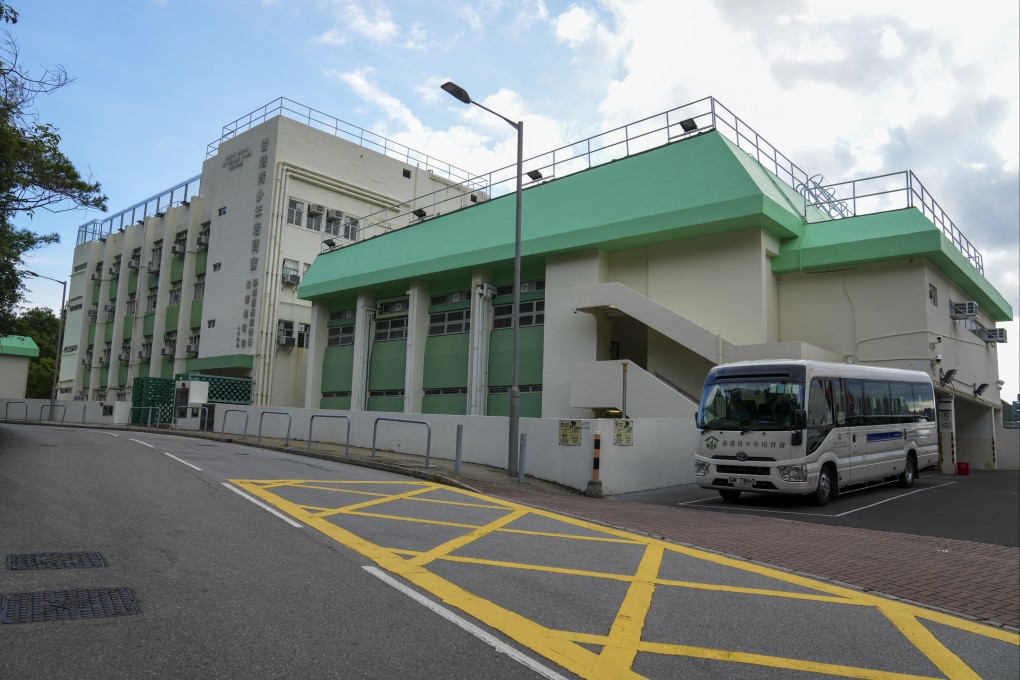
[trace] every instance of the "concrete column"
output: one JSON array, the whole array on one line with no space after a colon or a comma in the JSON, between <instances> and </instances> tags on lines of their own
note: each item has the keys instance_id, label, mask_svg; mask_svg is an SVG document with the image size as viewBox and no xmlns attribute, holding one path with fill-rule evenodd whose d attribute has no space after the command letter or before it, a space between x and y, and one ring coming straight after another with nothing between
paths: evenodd
<instances>
[{"instance_id":1,"label":"concrete column","mask_svg":"<svg viewBox=\"0 0 1020 680\"><path fill-rule=\"evenodd\" d=\"M308 349L308 355L309 359L306 363L306 371L304 407L318 409L321 400L322 368L324 361L324 355L328 340L328 329L329 315L328 306L325 301L315 301L312 306L311 317L311 334Z\"/></svg>"},{"instance_id":2,"label":"concrete column","mask_svg":"<svg viewBox=\"0 0 1020 680\"><path fill-rule=\"evenodd\" d=\"M957 461L954 398L950 396L938 396L937 401L937 414L939 435L940 457L940 470L946 474L955 474Z\"/></svg>"},{"instance_id":3,"label":"concrete column","mask_svg":"<svg viewBox=\"0 0 1020 680\"><path fill-rule=\"evenodd\" d=\"M427 281L412 280L408 292L408 319L403 409L405 413L420 413L422 408L423 392L423 372L425 357L425 347L428 335L429 319L428 311L430 300Z\"/></svg>"},{"instance_id":4,"label":"concrete column","mask_svg":"<svg viewBox=\"0 0 1020 680\"><path fill-rule=\"evenodd\" d=\"M375 297L373 293L361 290L358 295L356 314L356 325L353 355L351 407L351 411L365 411L367 406L367 395L372 342L374 337Z\"/></svg>"}]
</instances>

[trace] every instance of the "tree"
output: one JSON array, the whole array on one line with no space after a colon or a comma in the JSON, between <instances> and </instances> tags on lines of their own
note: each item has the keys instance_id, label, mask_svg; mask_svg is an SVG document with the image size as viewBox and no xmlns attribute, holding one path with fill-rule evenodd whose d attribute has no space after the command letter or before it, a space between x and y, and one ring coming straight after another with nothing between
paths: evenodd
<instances>
[{"instance_id":1,"label":"tree","mask_svg":"<svg viewBox=\"0 0 1020 680\"><path fill-rule=\"evenodd\" d=\"M0 36L0 335L9 334L13 325L16 307L24 295L23 275L19 269L24 254L37 248L59 242L59 235L35 233L29 229L15 227L13 221L20 213L32 217L37 210L56 212L77 209L106 209L106 197L102 194L98 183L84 178L59 148L61 139L56 128L40 121L35 105L38 96L51 93L73 82L60 66L33 77L21 62L17 44L6 29ZM18 15L11 6L0 0L0 23L16 24Z\"/></svg>"},{"instance_id":2,"label":"tree","mask_svg":"<svg viewBox=\"0 0 1020 680\"><path fill-rule=\"evenodd\" d=\"M33 308L16 317L12 326L12 334L31 337L39 349L39 357L30 360L26 390L26 397L48 399L52 392L53 374L58 349L57 345L59 328L59 320L49 308Z\"/></svg>"}]
</instances>

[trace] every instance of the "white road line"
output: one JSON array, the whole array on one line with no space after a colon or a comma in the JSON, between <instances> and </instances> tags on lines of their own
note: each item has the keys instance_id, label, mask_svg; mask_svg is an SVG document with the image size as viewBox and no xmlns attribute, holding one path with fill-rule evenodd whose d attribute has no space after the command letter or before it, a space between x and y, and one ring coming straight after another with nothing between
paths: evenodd
<instances>
[{"instance_id":1,"label":"white road line","mask_svg":"<svg viewBox=\"0 0 1020 680\"><path fill-rule=\"evenodd\" d=\"M163 452L164 454L178 462L194 469L194 470L201 471L202 469L169 453L167 452Z\"/></svg>"},{"instance_id":2,"label":"white road line","mask_svg":"<svg viewBox=\"0 0 1020 680\"><path fill-rule=\"evenodd\" d=\"M101 431L102 433L115 437L119 437L119 434L116 434L111 432Z\"/></svg>"},{"instance_id":3,"label":"white road line","mask_svg":"<svg viewBox=\"0 0 1020 680\"><path fill-rule=\"evenodd\" d=\"M154 445L149 444L143 441L135 439L131 439L129 440L143 445L150 448L155 448Z\"/></svg>"},{"instance_id":4,"label":"white road line","mask_svg":"<svg viewBox=\"0 0 1020 680\"><path fill-rule=\"evenodd\" d=\"M365 570L383 581L486 643L549 680L567 680L564 676L545 666L529 657L446 608L436 603L395 579L380 569L374 566L362 566Z\"/></svg>"},{"instance_id":5,"label":"white road line","mask_svg":"<svg viewBox=\"0 0 1020 680\"><path fill-rule=\"evenodd\" d=\"M836 515L834 517L840 517L871 508L881 504L902 498L906 496L954 484L956 482L947 482L947 483L921 489L901 494L895 497L887 499L859 508Z\"/></svg>"},{"instance_id":6,"label":"white road line","mask_svg":"<svg viewBox=\"0 0 1020 680\"><path fill-rule=\"evenodd\" d=\"M780 514L801 515L806 516L830 518L841 516L839 515L824 514L809 512L785 511L764 509L745 506L741 506L731 507L719 505L720 506L713 506L709 509L717 510L744 512ZM685 503L678 505L690 504Z\"/></svg>"},{"instance_id":7,"label":"white road line","mask_svg":"<svg viewBox=\"0 0 1020 680\"><path fill-rule=\"evenodd\" d=\"M299 528L303 528L305 526L272 507L254 498L227 482L223 482L222 485L246 499L283 520L292 526Z\"/></svg>"}]
</instances>

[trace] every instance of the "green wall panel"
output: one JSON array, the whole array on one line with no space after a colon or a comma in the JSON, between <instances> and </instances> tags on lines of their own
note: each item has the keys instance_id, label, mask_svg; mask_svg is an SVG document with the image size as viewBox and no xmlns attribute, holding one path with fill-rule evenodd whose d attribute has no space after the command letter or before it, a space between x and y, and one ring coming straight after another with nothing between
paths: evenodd
<instances>
[{"instance_id":1,"label":"green wall panel","mask_svg":"<svg viewBox=\"0 0 1020 680\"><path fill-rule=\"evenodd\" d=\"M92 290L92 304L94 305L98 304L100 296L100 286L98 283L94 283Z\"/></svg>"},{"instance_id":2,"label":"green wall panel","mask_svg":"<svg viewBox=\"0 0 1020 680\"><path fill-rule=\"evenodd\" d=\"M204 300L200 299L198 300L193 300L190 313L189 326L192 329L201 329L202 323L203 304Z\"/></svg>"},{"instance_id":3,"label":"green wall panel","mask_svg":"<svg viewBox=\"0 0 1020 680\"><path fill-rule=\"evenodd\" d=\"M126 316L124 319L121 338L126 339L133 337L133 323L134 319L130 316Z\"/></svg>"},{"instance_id":4,"label":"green wall panel","mask_svg":"<svg viewBox=\"0 0 1020 680\"><path fill-rule=\"evenodd\" d=\"M138 286L138 270L130 270L128 277L129 277L128 284L128 294L136 294Z\"/></svg>"},{"instance_id":5,"label":"green wall panel","mask_svg":"<svg viewBox=\"0 0 1020 680\"><path fill-rule=\"evenodd\" d=\"M544 326L520 328L520 346L519 385L542 384ZM489 379L489 386L510 386L512 378L512 329L501 329L492 332L490 336Z\"/></svg>"},{"instance_id":6,"label":"green wall panel","mask_svg":"<svg viewBox=\"0 0 1020 680\"><path fill-rule=\"evenodd\" d=\"M86 368L83 373L83 388L87 389L90 387L91 373L90 369Z\"/></svg>"},{"instance_id":7,"label":"green wall panel","mask_svg":"<svg viewBox=\"0 0 1020 680\"><path fill-rule=\"evenodd\" d=\"M100 371L100 382L99 387L104 388L108 387L108 372L104 366Z\"/></svg>"},{"instance_id":8,"label":"green wall panel","mask_svg":"<svg viewBox=\"0 0 1020 680\"><path fill-rule=\"evenodd\" d=\"M88 344L93 346L95 343L96 328L97 324L89 323L89 328L87 332Z\"/></svg>"},{"instance_id":9,"label":"green wall panel","mask_svg":"<svg viewBox=\"0 0 1020 680\"><path fill-rule=\"evenodd\" d=\"M178 330L178 326L180 311L180 304L168 306L165 311L166 315L165 322L165 331L168 332Z\"/></svg>"},{"instance_id":10,"label":"green wall panel","mask_svg":"<svg viewBox=\"0 0 1020 680\"><path fill-rule=\"evenodd\" d=\"M369 383L369 390L384 390L403 389L404 385L406 362L406 340L394 340L374 343L372 347ZM370 407L370 410L392 410L390 409L375 409ZM397 410L402 410L402 398L401 407Z\"/></svg>"},{"instance_id":11,"label":"green wall panel","mask_svg":"<svg viewBox=\"0 0 1020 680\"><path fill-rule=\"evenodd\" d=\"M184 264L184 259L180 257L172 257L171 263L170 282L177 282L183 280Z\"/></svg>"},{"instance_id":12,"label":"green wall panel","mask_svg":"<svg viewBox=\"0 0 1020 680\"><path fill-rule=\"evenodd\" d=\"M427 395L423 397L422 406L422 412L432 414L464 415L467 411L467 395Z\"/></svg>"},{"instance_id":13,"label":"green wall panel","mask_svg":"<svg viewBox=\"0 0 1020 680\"><path fill-rule=\"evenodd\" d=\"M426 342L422 385L424 389L436 388L467 387L468 360L470 333L461 334L429 337Z\"/></svg>"},{"instance_id":14,"label":"green wall panel","mask_svg":"<svg viewBox=\"0 0 1020 680\"><path fill-rule=\"evenodd\" d=\"M393 397L370 397L368 401L367 410L371 411L401 413L403 412L403 397L397 396Z\"/></svg>"},{"instance_id":15,"label":"green wall panel","mask_svg":"<svg viewBox=\"0 0 1020 680\"><path fill-rule=\"evenodd\" d=\"M111 322L107 322L109 323L104 324L104 341L109 343L112 342L113 336L114 324Z\"/></svg>"},{"instance_id":16,"label":"green wall panel","mask_svg":"<svg viewBox=\"0 0 1020 680\"><path fill-rule=\"evenodd\" d=\"M350 346L326 347L323 358L322 371L321 391L328 392L350 391L352 386L354 347Z\"/></svg>"},{"instance_id":17,"label":"green wall panel","mask_svg":"<svg viewBox=\"0 0 1020 680\"><path fill-rule=\"evenodd\" d=\"M233 355L224 355L218 356L188 359L186 368L188 372L195 372L204 370L227 369L251 369L253 365L253 359L252 355L235 354Z\"/></svg>"},{"instance_id":18,"label":"green wall panel","mask_svg":"<svg viewBox=\"0 0 1020 680\"><path fill-rule=\"evenodd\" d=\"M207 262L208 258L208 252L205 250L201 250L195 254L195 271L196 275L206 273Z\"/></svg>"},{"instance_id":19,"label":"green wall panel","mask_svg":"<svg viewBox=\"0 0 1020 680\"><path fill-rule=\"evenodd\" d=\"M155 316L155 312L147 312L143 318L143 335L148 336L152 336L154 327Z\"/></svg>"},{"instance_id":20,"label":"green wall panel","mask_svg":"<svg viewBox=\"0 0 1020 680\"><path fill-rule=\"evenodd\" d=\"M541 418L542 392L535 393L531 392L529 393L522 393L520 399L520 417ZM492 416L509 416L509 395L506 393L501 394L489 395L487 401L487 415Z\"/></svg>"},{"instance_id":21,"label":"green wall panel","mask_svg":"<svg viewBox=\"0 0 1020 680\"><path fill-rule=\"evenodd\" d=\"M332 397L330 398L321 398L319 408L324 409L328 409L349 411L351 404L351 397Z\"/></svg>"},{"instance_id":22,"label":"green wall panel","mask_svg":"<svg viewBox=\"0 0 1020 680\"><path fill-rule=\"evenodd\" d=\"M118 386L124 386L127 384L128 376L128 365L122 363L118 370Z\"/></svg>"},{"instance_id":23,"label":"green wall panel","mask_svg":"<svg viewBox=\"0 0 1020 680\"><path fill-rule=\"evenodd\" d=\"M138 368L137 377L144 378L149 377L149 362L143 362L145 363L139 364Z\"/></svg>"}]
</instances>

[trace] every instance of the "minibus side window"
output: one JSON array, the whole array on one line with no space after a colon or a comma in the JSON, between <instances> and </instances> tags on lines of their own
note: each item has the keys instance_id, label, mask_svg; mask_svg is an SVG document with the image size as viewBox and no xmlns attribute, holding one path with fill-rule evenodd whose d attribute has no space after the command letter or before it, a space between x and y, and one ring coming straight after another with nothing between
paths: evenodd
<instances>
[{"instance_id":1,"label":"minibus side window","mask_svg":"<svg viewBox=\"0 0 1020 680\"><path fill-rule=\"evenodd\" d=\"M814 451L820 444L831 430L834 422L832 396L832 383L830 379L813 378L811 382L808 398L808 408L807 449L809 453Z\"/></svg>"}]
</instances>

